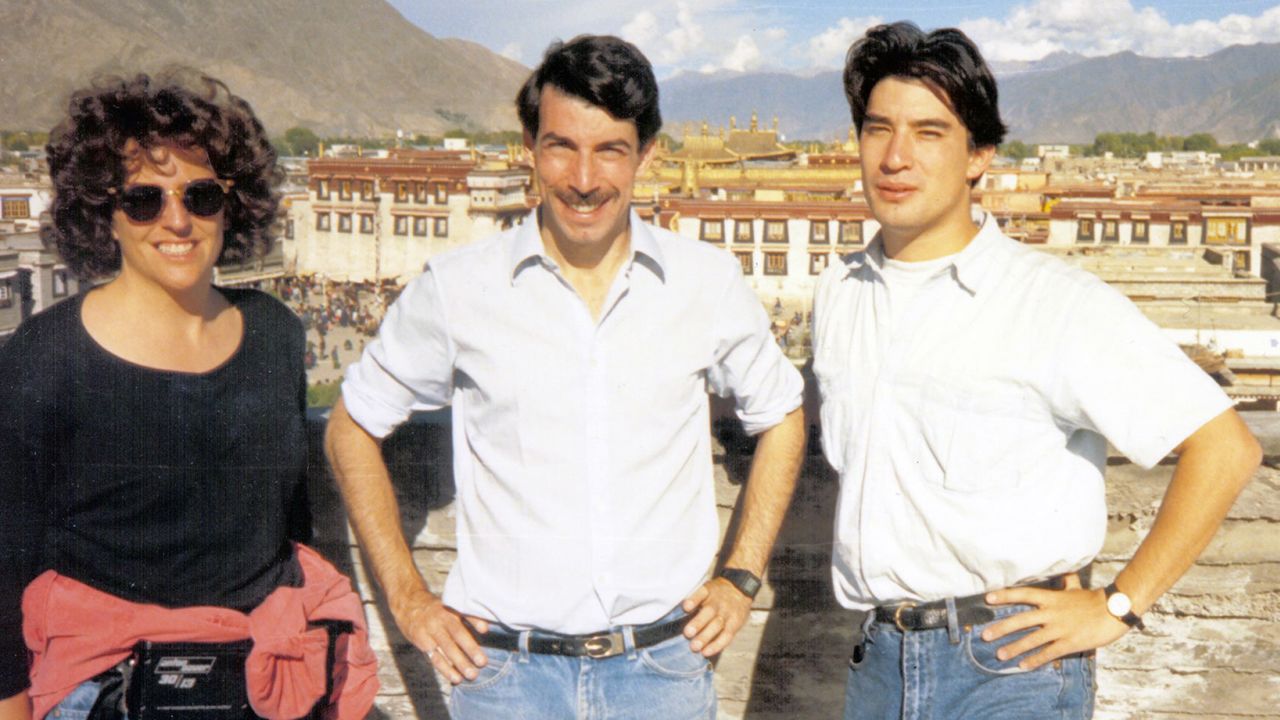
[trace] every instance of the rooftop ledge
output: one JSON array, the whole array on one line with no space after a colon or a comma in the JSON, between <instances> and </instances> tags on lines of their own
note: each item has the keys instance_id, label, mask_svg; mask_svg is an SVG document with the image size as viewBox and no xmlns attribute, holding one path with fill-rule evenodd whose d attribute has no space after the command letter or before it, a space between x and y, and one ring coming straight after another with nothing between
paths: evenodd
<instances>
[{"instance_id":1,"label":"rooftop ledge","mask_svg":"<svg viewBox=\"0 0 1280 720\"><path fill-rule=\"evenodd\" d=\"M1129 634L1098 654L1098 716L1116 718L1155 715L1188 718L1272 716L1280 669L1280 531L1280 414L1247 411L1244 418L1263 444L1268 461L1237 502L1198 563L1146 616L1148 631ZM857 615L834 604L829 573L831 529L837 491L837 480L812 442L800 481L772 557L765 583L747 624L717 664L716 681L722 719L827 718L841 715L846 662ZM325 411L309 413L311 463L310 491L316 530L315 545L354 578L363 597L381 667L382 690L376 703L382 716L398 718L444 718L449 684L436 676L425 660L398 632L348 533L345 515L319 450ZM456 551L448 411L417 415L382 443L401 506L401 524L419 568L433 589L440 590ZM1115 455L1107 462L1108 527L1105 544L1091 571L1092 587L1104 585L1120 570L1150 526L1174 467L1170 458L1148 472ZM752 441L722 417L712 425L717 505L723 532L736 522L734 507L749 465Z\"/></svg>"}]
</instances>

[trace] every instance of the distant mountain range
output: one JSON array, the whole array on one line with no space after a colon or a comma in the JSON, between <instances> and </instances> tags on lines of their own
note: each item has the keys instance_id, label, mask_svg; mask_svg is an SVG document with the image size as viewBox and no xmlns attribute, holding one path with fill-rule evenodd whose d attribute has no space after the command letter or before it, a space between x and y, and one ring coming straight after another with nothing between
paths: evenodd
<instances>
[{"instance_id":1,"label":"distant mountain range","mask_svg":"<svg viewBox=\"0 0 1280 720\"><path fill-rule=\"evenodd\" d=\"M273 135L303 124L324 135L377 135L396 131L437 133L450 128L506 129L518 126L512 99L529 70L477 44L455 39L437 39L409 22L383 0L9 0L0 6L0 128L47 129L65 112L68 95L98 73L129 73L177 62L202 69L226 82L232 91L248 99Z\"/></svg>"},{"instance_id":2,"label":"distant mountain range","mask_svg":"<svg viewBox=\"0 0 1280 720\"><path fill-rule=\"evenodd\" d=\"M530 70L477 44L462 40L436 38L409 22L384 0L7 0L0 9L0 129L48 129L64 112L68 93L99 73L128 73L179 62L209 71L251 102L273 135L300 124L326 135L374 136L396 131L438 133L449 128L518 129L512 99ZM1280 136L1280 43L1231 47L1202 58L1145 58L1127 52L1095 59L1061 52L1031 63L996 63L1003 115L1011 127L1009 138L1032 142L1090 142L1099 131L1132 131L1182 135L1208 131L1224 142ZM707 121L714 128L728 124L731 115L743 129L754 110L765 128L778 116L781 133L791 140L844 138L851 124L838 71L800 75L780 73L683 74L661 82L662 112L672 135L681 123Z\"/></svg>"},{"instance_id":3,"label":"distant mountain range","mask_svg":"<svg viewBox=\"0 0 1280 720\"><path fill-rule=\"evenodd\" d=\"M1230 47L1203 58L1145 58L1128 52L1095 59L1061 52L1032 63L997 64L1002 116L1011 128L1009 138L1033 142L1088 143L1101 131L1126 131L1181 135L1207 131L1224 143L1280 136L1280 43ZM756 110L763 126L779 116L781 131L790 139L833 139L846 135L850 122L839 71L803 76L775 73L682 74L662 84L664 120L673 126L679 122L707 120L713 127L727 124L730 116L735 116L739 125Z\"/></svg>"}]
</instances>

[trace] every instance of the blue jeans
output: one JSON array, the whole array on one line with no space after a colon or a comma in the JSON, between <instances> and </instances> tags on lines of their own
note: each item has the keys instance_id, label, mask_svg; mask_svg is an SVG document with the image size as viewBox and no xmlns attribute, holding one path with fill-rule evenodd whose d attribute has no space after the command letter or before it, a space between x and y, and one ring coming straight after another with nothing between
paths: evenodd
<instances>
[{"instance_id":1,"label":"blue jeans","mask_svg":"<svg viewBox=\"0 0 1280 720\"><path fill-rule=\"evenodd\" d=\"M83 682L75 688L46 715L47 720L85 720L93 708L102 690L102 683L97 680L91 679ZM119 716L120 720L127 720L127 714L121 713Z\"/></svg>"},{"instance_id":2,"label":"blue jeans","mask_svg":"<svg viewBox=\"0 0 1280 720\"><path fill-rule=\"evenodd\" d=\"M989 643L981 639L982 626L960 626L954 620L948 628L901 632L893 624L871 622L865 629L865 652L860 663L851 658L845 697L844 720L1021 720L1036 719L1086 720L1092 716L1095 690L1093 654L1063 658L1027 672L1017 668L1018 657L1005 661L997 660L996 650L1032 630L1023 631ZM997 607L997 619L1031 608L1019 605Z\"/></svg>"},{"instance_id":3,"label":"blue jeans","mask_svg":"<svg viewBox=\"0 0 1280 720\"><path fill-rule=\"evenodd\" d=\"M689 641L681 635L642 649L635 648L632 627L622 627L626 652L606 659L531 653L527 651L529 631L521 633L521 651L510 651L484 647L488 661L476 679L454 686L449 697L449 709L452 720L677 720L714 720L716 713L716 697L711 666L706 658L689 650ZM656 623L676 618L681 612L679 607Z\"/></svg>"}]
</instances>

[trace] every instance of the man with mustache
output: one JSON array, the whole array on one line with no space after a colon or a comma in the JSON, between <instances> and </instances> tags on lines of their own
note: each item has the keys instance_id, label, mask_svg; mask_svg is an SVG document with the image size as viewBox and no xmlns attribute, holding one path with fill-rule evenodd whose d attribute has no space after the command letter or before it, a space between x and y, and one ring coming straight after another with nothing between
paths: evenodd
<instances>
[{"instance_id":1,"label":"man with mustache","mask_svg":"<svg viewBox=\"0 0 1280 720\"><path fill-rule=\"evenodd\" d=\"M821 276L815 302L815 373L819 382L824 453L840 475L832 576L840 604L869 613L850 660L844 718L1086 718L1093 712L1093 651L1141 625L1140 617L1193 563L1258 465L1261 450L1222 391L1127 300L1094 276L1008 238L991 215L972 215L972 188L984 172L1004 134L994 79L974 44L958 30L921 31L909 22L872 28L849 50L843 81L860 141L863 191L880 230L864 251L848 255ZM1132 559L1105 588L1082 588L1078 575L1100 551L1106 531L1104 480L1107 442L1147 468L1174 451L1179 461L1153 527Z\"/></svg>"},{"instance_id":2,"label":"man with mustache","mask_svg":"<svg viewBox=\"0 0 1280 720\"><path fill-rule=\"evenodd\" d=\"M744 623L794 485L804 447L801 376L773 342L765 313L730 254L645 224L630 208L634 181L651 161L660 120L656 79L638 49L614 37L583 36L553 45L518 95L517 105L542 202L521 226L433 259L388 312L378 338L346 375L342 400L331 414L326 443L354 527L401 630L453 684L449 710L455 718L713 718L716 702L708 658L722 651ZM430 591L412 562L377 442L413 411L452 405L458 556L440 597ZM735 398L738 417L759 442L745 491L741 526L721 573L704 582L718 544L709 434L708 391Z\"/></svg>"}]
</instances>

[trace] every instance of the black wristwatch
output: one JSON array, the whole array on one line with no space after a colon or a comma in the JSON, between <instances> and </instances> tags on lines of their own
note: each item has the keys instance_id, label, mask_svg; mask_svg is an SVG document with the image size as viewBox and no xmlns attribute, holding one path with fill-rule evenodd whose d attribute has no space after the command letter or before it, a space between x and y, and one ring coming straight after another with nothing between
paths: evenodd
<instances>
[{"instance_id":1,"label":"black wristwatch","mask_svg":"<svg viewBox=\"0 0 1280 720\"><path fill-rule=\"evenodd\" d=\"M1106 599L1106 606L1109 613L1130 627L1140 630L1146 629L1141 618L1132 611L1132 601L1128 595L1119 590L1115 581L1105 587L1104 592Z\"/></svg>"},{"instance_id":2,"label":"black wristwatch","mask_svg":"<svg viewBox=\"0 0 1280 720\"><path fill-rule=\"evenodd\" d=\"M749 598L754 600L762 585L761 579L753 573L747 570L739 568L725 568L719 573L719 577L726 579L737 589Z\"/></svg>"}]
</instances>

